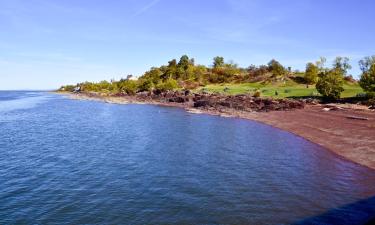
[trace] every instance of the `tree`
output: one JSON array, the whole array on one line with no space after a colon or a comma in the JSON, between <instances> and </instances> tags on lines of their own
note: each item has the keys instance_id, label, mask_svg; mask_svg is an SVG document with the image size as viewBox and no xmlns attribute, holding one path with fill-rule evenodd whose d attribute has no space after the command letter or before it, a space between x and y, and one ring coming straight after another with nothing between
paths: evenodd
<instances>
[{"instance_id":1,"label":"tree","mask_svg":"<svg viewBox=\"0 0 375 225\"><path fill-rule=\"evenodd\" d=\"M138 82L138 90L141 91L148 91L152 90L152 89L154 86L153 82L149 79L140 79Z\"/></svg>"},{"instance_id":2,"label":"tree","mask_svg":"<svg viewBox=\"0 0 375 225\"><path fill-rule=\"evenodd\" d=\"M287 73L285 68L280 64L282 63L280 63L274 59L272 59L268 64L268 68L271 73L272 71L273 77L278 77L283 76Z\"/></svg>"},{"instance_id":3,"label":"tree","mask_svg":"<svg viewBox=\"0 0 375 225\"><path fill-rule=\"evenodd\" d=\"M316 62L316 66L318 67L319 72L323 72L327 70L325 67L326 61L327 61L325 57L320 57L320 59Z\"/></svg>"},{"instance_id":4,"label":"tree","mask_svg":"<svg viewBox=\"0 0 375 225\"><path fill-rule=\"evenodd\" d=\"M137 82L133 80L129 80L123 79L119 81L118 85L121 92L131 95L134 95L137 91Z\"/></svg>"},{"instance_id":5,"label":"tree","mask_svg":"<svg viewBox=\"0 0 375 225\"><path fill-rule=\"evenodd\" d=\"M180 59L178 66L177 72L178 76L176 76L176 79L180 79L185 80L190 79L194 76L193 72L194 66L194 59L188 59L190 58L186 55L183 55Z\"/></svg>"},{"instance_id":6,"label":"tree","mask_svg":"<svg viewBox=\"0 0 375 225\"><path fill-rule=\"evenodd\" d=\"M342 71L337 69L331 69L331 70L324 72L320 73L319 76L319 80L316 85L316 88L321 95L326 98L332 99L336 99L340 98L341 92L344 91L343 84L344 84L343 75Z\"/></svg>"},{"instance_id":7,"label":"tree","mask_svg":"<svg viewBox=\"0 0 375 225\"><path fill-rule=\"evenodd\" d=\"M180 62L179 60L178 66L184 69L185 70L187 70L189 65L190 65L190 60L188 56L187 55L183 55L180 59Z\"/></svg>"},{"instance_id":8,"label":"tree","mask_svg":"<svg viewBox=\"0 0 375 225\"><path fill-rule=\"evenodd\" d=\"M368 71L373 64L375 64L375 55L374 55L370 57L366 57L360 60L359 63L360 69L361 69L363 73Z\"/></svg>"},{"instance_id":9,"label":"tree","mask_svg":"<svg viewBox=\"0 0 375 225\"><path fill-rule=\"evenodd\" d=\"M318 79L319 67L312 63L308 63L306 66L306 69L304 78L307 84L315 84L317 81Z\"/></svg>"},{"instance_id":10,"label":"tree","mask_svg":"<svg viewBox=\"0 0 375 225\"><path fill-rule=\"evenodd\" d=\"M177 63L176 59L172 59L174 60L169 61L167 66L166 69L165 73L161 76L163 80L172 79L170 78L177 79L178 79L179 76L178 71Z\"/></svg>"},{"instance_id":11,"label":"tree","mask_svg":"<svg viewBox=\"0 0 375 225\"><path fill-rule=\"evenodd\" d=\"M205 75L207 72L207 68L203 65L196 65L198 66L194 66L194 75L195 80L200 82L204 82L206 81L205 79Z\"/></svg>"},{"instance_id":12,"label":"tree","mask_svg":"<svg viewBox=\"0 0 375 225\"><path fill-rule=\"evenodd\" d=\"M224 59L225 58L221 57L218 56L214 58L213 61L214 61L213 63L213 67L216 68L224 66Z\"/></svg>"},{"instance_id":13,"label":"tree","mask_svg":"<svg viewBox=\"0 0 375 225\"><path fill-rule=\"evenodd\" d=\"M363 72L360 79L359 83L360 85L363 89L365 91L368 93L375 93L375 58L373 55L373 58L368 58L363 60L366 60L366 63L361 65L361 68ZM361 62L364 63L364 62L365 61Z\"/></svg>"},{"instance_id":14,"label":"tree","mask_svg":"<svg viewBox=\"0 0 375 225\"><path fill-rule=\"evenodd\" d=\"M163 73L162 72L159 68L152 67L150 71L147 71L143 76L142 75L140 79L143 80L149 80L154 84L160 83L158 82L162 79L161 77Z\"/></svg>"},{"instance_id":15,"label":"tree","mask_svg":"<svg viewBox=\"0 0 375 225\"><path fill-rule=\"evenodd\" d=\"M350 70L352 68L350 64L349 63L349 58L347 57L343 57L337 56L339 57L336 57L333 64L333 68L340 71L343 75L346 75L348 70Z\"/></svg>"}]
</instances>

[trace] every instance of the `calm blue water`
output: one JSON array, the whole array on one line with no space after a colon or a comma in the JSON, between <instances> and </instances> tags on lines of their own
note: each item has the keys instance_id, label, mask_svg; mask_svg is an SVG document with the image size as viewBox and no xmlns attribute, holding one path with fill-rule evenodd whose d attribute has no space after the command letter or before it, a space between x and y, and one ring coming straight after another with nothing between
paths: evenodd
<instances>
[{"instance_id":1,"label":"calm blue water","mask_svg":"<svg viewBox=\"0 0 375 225\"><path fill-rule=\"evenodd\" d=\"M286 224L295 222L359 200L375 196L375 172L339 158L325 150L292 134L257 123L239 119L232 119L203 115L191 115L180 109L143 105L115 105L98 102L70 100L62 96L40 92L0 92L0 224Z\"/></svg>"}]
</instances>

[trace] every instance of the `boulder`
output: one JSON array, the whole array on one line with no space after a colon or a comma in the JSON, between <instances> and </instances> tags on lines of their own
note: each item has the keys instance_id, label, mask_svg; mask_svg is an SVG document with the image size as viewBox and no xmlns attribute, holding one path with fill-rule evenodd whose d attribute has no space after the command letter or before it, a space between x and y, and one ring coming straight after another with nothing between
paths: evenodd
<instances>
[{"instance_id":1,"label":"boulder","mask_svg":"<svg viewBox=\"0 0 375 225\"><path fill-rule=\"evenodd\" d=\"M199 101L194 102L194 107L197 108L202 107L206 107L210 105L209 101L205 100L197 100Z\"/></svg>"},{"instance_id":2,"label":"boulder","mask_svg":"<svg viewBox=\"0 0 375 225\"><path fill-rule=\"evenodd\" d=\"M174 98L169 98L169 102L184 103L186 101L185 98L181 97L172 97Z\"/></svg>"}]
</instances>

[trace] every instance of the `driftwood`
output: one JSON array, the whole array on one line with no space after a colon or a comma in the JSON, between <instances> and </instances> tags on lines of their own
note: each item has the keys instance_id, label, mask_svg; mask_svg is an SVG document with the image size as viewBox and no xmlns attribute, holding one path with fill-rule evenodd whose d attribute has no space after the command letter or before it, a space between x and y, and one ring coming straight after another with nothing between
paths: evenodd
<instances>
[{"instance_id":1,"label":"driftwood","mask_svg":"<svg viewBox=\"0 0 375 225\"><path fill-rule=\"evenodd\" d=\"M360 120L366 120L366 121L370 119L365 117L350 116L345 117L349 119Z\"/></svg>"}]
</instances>

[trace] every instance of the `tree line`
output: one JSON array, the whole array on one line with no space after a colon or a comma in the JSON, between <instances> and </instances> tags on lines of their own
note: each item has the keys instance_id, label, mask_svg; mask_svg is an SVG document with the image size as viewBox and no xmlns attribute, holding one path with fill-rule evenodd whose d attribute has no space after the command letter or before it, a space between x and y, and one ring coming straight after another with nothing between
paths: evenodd
<instances>
[{"instance_id":1,"label":"tree line","mask_svg":"<svg viewBox=\"0 0 375 225\"><path fill-rule=\"evenodd\" d=\"M315 85L317 90L323 97L335 99L339 98L344 86L345 80L349 81L354 79L347 72L351 68L348 57L336 57L331 66L326 66L326 59L322 57L315 63L307 63L305 72L292 71L290 67L287 68L273 58L267 65L262 65L258 66L252 65L246 68L242 68L232 61L226 62L223 57L218 56L213 59L212 66L208 67L203 65L196 64L194 59L184 55L178 60L173 59L166 64L159 67L153 67L136 80L132 80L130 75L125 79L106 81L102 81L97 83L89 82L80 83L76 85L70 85L62 86L59 90L72 91L78 87L81 91L96 92L121 93L131 95L140 92L156 90L165 91L181 88L186 89L192 89L209 84L226 83L245 83L258 82L269 83L292 79L297 82L309 85ZM375 56L366 57L359 61L360 68L362 72L359 84L369 96L374 96L375 90Z\"/></svg>"}]
</instances>

